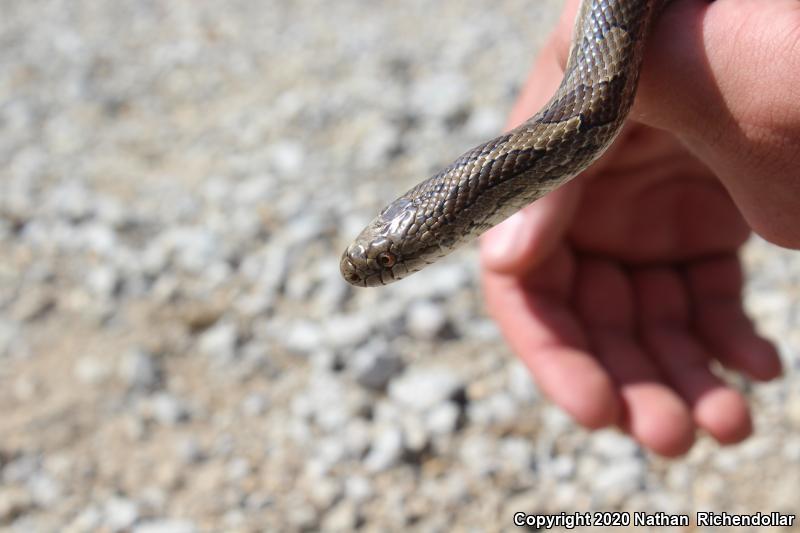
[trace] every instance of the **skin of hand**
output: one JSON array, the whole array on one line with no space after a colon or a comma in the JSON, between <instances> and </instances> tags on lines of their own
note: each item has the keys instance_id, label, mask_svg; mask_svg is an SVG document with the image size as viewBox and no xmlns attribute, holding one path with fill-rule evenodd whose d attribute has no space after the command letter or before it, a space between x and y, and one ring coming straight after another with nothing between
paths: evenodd
<instances>
[{"instance_id":1,"label":"skin of hand","mask_svg":"<svg viewBox=\"0 0 800 533\"><path fill-rule=\"evenodd\" d=\"M752 230L781 246L800 247L800 84L800 3L795 0L676 0L663 12L648 43L637 97L629 123L610 150L581 176L487 232L481 240L483 286L487 306L513 350L527 365L543 392L586 428L619 427L649 449L663 456L678 456L690 450L699 428L723 444L740 442L753 431L746 399L717 375L715 364L737 371L755 380L771 380L782 372L774 345L760 337L742 307L743 276L737 253ZM578 2L569 0L560 24L540 56L509 120L513 127L544 106L561 79Z\"/></svg>"}]
</instances>

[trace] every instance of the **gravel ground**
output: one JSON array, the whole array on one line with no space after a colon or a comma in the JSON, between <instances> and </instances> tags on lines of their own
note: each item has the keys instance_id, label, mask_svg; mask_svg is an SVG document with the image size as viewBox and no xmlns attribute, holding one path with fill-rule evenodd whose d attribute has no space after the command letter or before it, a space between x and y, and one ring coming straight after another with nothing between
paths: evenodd
<instances>
[{"instance_id":1,"label":"gravel ground","mask_svg":"<svg viewBox=\"0 0 800 533\"><path fill-rule=\"evenodd\" d=\"M14 532L83 531L154 533L346 530L493 531L511 529L512 513L602 510L689 512L699 509L736 512L797 511L800 489L799 256L755 240L746 248L748 306L765 332L778 341L788 369L785 379L765 386L740 382L755 406L756 434L742 445L723 449L703 437L685 459L661 461L614 431L587 434L542 398L481 308L474 249L462 251L410 281L381 290L352 290L338 276L339 251L382 204L468 147L499 130L536 48L553 22L558 1L498 0L377 2L308 0L255 2L7 0L0 6L0 436L0 529Z\"/></svg>"}]
</instances>

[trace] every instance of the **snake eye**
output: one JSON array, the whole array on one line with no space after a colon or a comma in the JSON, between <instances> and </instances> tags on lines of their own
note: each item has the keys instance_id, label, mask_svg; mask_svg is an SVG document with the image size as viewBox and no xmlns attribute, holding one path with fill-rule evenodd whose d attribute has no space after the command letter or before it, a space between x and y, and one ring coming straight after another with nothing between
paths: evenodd
<instances>
[{"instance_id":1,"label":"snake eye","mask_svg":"<svg viewBox=\"0 0 800 533\"><path fill-rule=\"evenodd\" d=\"M378 263L384 268L391 268L396 264L397 260L396 256L390 252L381 252L377 257Z\"/></svg>"}]
</instances>

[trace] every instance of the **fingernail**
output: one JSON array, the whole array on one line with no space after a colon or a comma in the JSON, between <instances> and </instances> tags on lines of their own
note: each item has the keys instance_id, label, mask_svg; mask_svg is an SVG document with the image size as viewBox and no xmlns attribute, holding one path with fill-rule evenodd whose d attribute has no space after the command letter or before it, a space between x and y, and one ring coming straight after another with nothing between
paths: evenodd
<instances>
[{"instance_id":1,"label":"fingernail","mask_svg":"<svg viewBox=\"0 0 800 533\"><path fill-rule=\"evenodd\" d=\"M487 260L494 264L504 264L513 259L517 250L520 237L520 229L524 223L524 216L522 212L517 212L509 218L487 232L483 239L484 243L484 253Z\"/></svg>"}]
</instances>

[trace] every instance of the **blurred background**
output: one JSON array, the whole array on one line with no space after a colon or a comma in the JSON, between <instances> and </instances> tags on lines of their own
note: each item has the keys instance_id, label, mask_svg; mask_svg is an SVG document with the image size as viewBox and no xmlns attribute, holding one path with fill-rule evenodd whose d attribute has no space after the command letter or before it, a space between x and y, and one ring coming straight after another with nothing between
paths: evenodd
<instances>
[{"instance_id":1,"label":"blurred background","mask_svg":"<svg viewBox=\"0 0 800 533\"><path fill-rule=\"evenodd\" d=\"M561 4L555 0L411 0L402 2L350 0L173 1L0 0L0 531L181 533L213 531L496 531L512 528L512 514L606 510L767 512L797 510L800 497L800 382L798 378L800 257L755 240L744 250L748 269L747 304L762 330L779 344L787 367L785 379L766 385L739 384L754 403L755 435L741 445L723 449L703 436L684 460L660 461L614 431L587 434L546 401L505 346L481 305L474 248L461 251L408 281L379 290L354 290L339 278L338 259L342 249L383 204L479 141L496 134Z\"/></svg>"}]
</instances>

